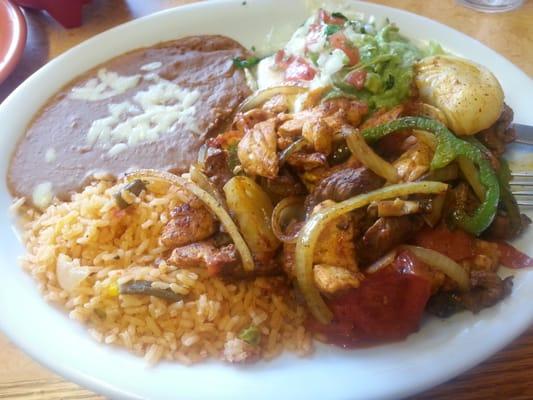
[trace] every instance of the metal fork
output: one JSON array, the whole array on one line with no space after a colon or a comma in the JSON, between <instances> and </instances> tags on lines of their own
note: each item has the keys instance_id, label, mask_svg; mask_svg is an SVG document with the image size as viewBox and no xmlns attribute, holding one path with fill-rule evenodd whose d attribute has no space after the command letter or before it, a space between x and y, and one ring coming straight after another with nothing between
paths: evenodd
<instances>
[{"instance_id":1,"label":"metal fork","mask_svg":"<svg viewBox=\"0 0 533 400\"><path fill-rule=\"evenodd\" d=\"M510 183L512 191L516 198L518 205L522 207L533 207L533 172L525 171L516 171L511 173L513 179Z\"/></svg>"},{"instance_id":2,"label":"metal fork","mask_svg":"<svg viewBox=\"0 0 533 400\"><path fill-rule=\"evenodd\" d=\"M516 198L519 206L523 207L532 208L533 206L533 171L512 171L511 175L513 178L510 183L512 192ZM533 146L533 127L515 123L514 126L517 136L512 146L517 146L517 150L521 149L518 151L530 153Z\"/></svg>"}]
</instances>

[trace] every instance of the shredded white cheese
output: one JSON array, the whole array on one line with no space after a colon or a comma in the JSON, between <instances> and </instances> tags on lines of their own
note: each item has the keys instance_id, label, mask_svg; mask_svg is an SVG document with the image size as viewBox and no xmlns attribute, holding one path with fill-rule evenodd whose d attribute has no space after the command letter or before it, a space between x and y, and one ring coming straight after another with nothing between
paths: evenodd
<instances>
[{"instance_id":1,"label":"shredded white cheese","mask_svg":"<svg viewBox=\"0 0 533 400\"><path fill-rule=\"evenodd\" d=\"M161 67L162 65L162 63L157 61L156 62L152 62L144 65L139 68L143 71L152 71Z\"/></svg>"},{"instance_id":2,"label":"shredded white cheese","mask_svg":"<svg viewBox=\"0 0 533 400\"><path fill-rule=\"evenodd\" d=\"M89 79L84 86L72 88L69 97L74 99L92 101L97 101L106 99L123 93L135 87L139 84L141 77L139 74L130 76L122 76L113 71L109 71L104 68L98 69L97 78Z\"/></svg>"},{"instance_id":3,"label":"shredded white cheese","mask_svg":"<svg viewBox=\"0 0 533 400\"><path fill-rule=\"evenodd\" d=\"M200 91L183 88L172 82L160 78L156 83L152 84L145 90L137 92L132 100L114 104L108 104L109 116L95 120L87 133L87 141L91 146L96 144L108 150L108 155L113 156L125 150L128 146L155 141L170 131L175 124L180 123L193 132L198 134L198 128L194 118L196 101L200 98Z\"/></svg>"},{"instance_id":4,"label":"shredded white cheese","mask_svg":"<svg viewBox=\"0 0 533 400\"><path fill-rule=\"evenodd\" d=\"M114 145L113 145L109 151L108 150L108 154L112 157L122 152L128 148L128 145L125 143L118 143Z\"/></svg>"},{"instance_id":5,"label":"shredded white cheese","mask_svg":"<svg viewBox=\"0 0 533 400\"><path fill-rule=\"evenodd\" d=\"M338 49L334 49L331 55L326 59L322 69L322 74L327 75L325 76L330 76L342 69L344 65L348 63L348 58L342 50ZM320 59L318 62L320 66Z\"/></svg>"},{"instance_id":6,"label":"shredded white cheese","mask_svg":"<svg viewBox=\"0 0 533 400\"><path fill-rule=\"evenodd\" d=\"M44 182L37 185L34 189L32 193L32 200L34 205L42 210L44 210L51 202L53 198L52 186L51 182Z\"/></svg>"},{"instance_id":7,"label":"shredded white cheese","mask_svg":"<svg viewBox=\"0 0 533 400\"><path fill-rule=\"evenodd\" d=\"M47 163L51 163L55 161L56 159L56 152L54 148L51 147L47 149L45 153L45 162Z\"/></svg>"}]
</instances>

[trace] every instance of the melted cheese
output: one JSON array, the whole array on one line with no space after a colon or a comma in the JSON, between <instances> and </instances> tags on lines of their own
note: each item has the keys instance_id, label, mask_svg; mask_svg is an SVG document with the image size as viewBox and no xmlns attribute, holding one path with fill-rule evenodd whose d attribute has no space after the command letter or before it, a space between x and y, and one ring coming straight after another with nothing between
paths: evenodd
<instances>
[{"instance_id":1,"label":"melted cheese","mask_svg":"<svg viewBox=\"0 0 533 400\"><path fill-rule=\"evenodd\" d=\"M161 67L162 65L162 63L157 61L156 62L152 62L144 65L139 68L143 71L152 71Z\"/></svg>"},{"instance_id":2,"label":"melted cheese","mask_svg":"<svg viewBox=\"0 0 533 400\"><path fill-rule=\"evenodd\" d=\"M46 163L51 163L55 161L56 159L56 152L54 148L52 147L51 147L47 149L45 153L45 159Z\"/></svg>"},{"instance_id":3,"label":"melted cheese","mask_svg":"<svg viewBox=\"0 0 533 400\"><path fill-rule=\"evenodd\" d=\"M142 75L122 76L112 71L109 71L104 68L98 69L97 78L89 79L84 86L72 88L69 97L73 99L91 101L97 101L106 99L123 93L135 87L139 84Z\"/></svg>"},{"instance_id":4,"label":"melted cheese","mask_svg":"<svg viewBox=\"0 0 533 400\"><path fill-rule=\"evenodd\" d=\"M109 115L94 121L87 133L87 142L91 145L98 145L109 150L108 155L114 156L125 150L128 146L155 141L167 133L178 123L182 124L193 133L199 133L194 116L195 112L195 104L200 96L199 91L182 88L174 83L163 79L159 79L145 90L137 92L132 100L108 105Z\"/></svg>"}]
</instances>

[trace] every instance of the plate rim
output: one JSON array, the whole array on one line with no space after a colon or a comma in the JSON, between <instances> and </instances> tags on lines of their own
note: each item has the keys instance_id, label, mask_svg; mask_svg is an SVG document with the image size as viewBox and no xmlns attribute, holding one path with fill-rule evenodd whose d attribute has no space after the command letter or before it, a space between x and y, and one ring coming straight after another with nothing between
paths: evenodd
<instances>
[{"instance_id":1,"label":"plate rim","mask_svg":"<svg viewBox=\"0 0 533 400\"><path fill-rule=\"evenodd\" d=\"M71 52L77 51L78 47L100 41L104 37L127 26L137 24L149 19L156 18L168 13L178 13L186 9L202 8L211 6L205 2L199 2L167 9L121 24L97 35L79 44L53 60L41 68L36 72L9 96L0 107L0 113L6 104L15 100L16 96L24 91L26 86L31 85L35 77L44 73L49 65L63 62L64 57L70 57ZM505 335L493 343L492 348L478 354L478 356L470 359L459 367L445 375L439 375L435 380L427 380L419 385L407 388L401 392L390 393L383 398L390 397L405 396L422 391L428 388L433 387L461 373L486 359L522 333L533 321L533 312L528 318L521 320L520 329L509 335ZM119 397L127 396L131 398L141 398L136 395L110 385L106 385L69 367L50 363L50 360L43 359L37 354L27 351L24 345L11 335L5 333L9 338L34 359L43 364L48 368L72 381L97 392ZM385 13L390 9L417 19L421 18L432 24L436 24L465 36L487 49L495 56L499 57L512 64L509 60L477 40L461 32L429 18L412 13L405 10L377 4L371 4L375 9L383 9ZM208 3L236 3L241 0L215 0ZM5 324L0 319L0 328L6 333ZM522 73L524 77L529 78L520 68L513 64L514 67ZM361 3L356 1L354 7ZM497 346L498 350L494 350Z\"/></svg>"}]
</instances>

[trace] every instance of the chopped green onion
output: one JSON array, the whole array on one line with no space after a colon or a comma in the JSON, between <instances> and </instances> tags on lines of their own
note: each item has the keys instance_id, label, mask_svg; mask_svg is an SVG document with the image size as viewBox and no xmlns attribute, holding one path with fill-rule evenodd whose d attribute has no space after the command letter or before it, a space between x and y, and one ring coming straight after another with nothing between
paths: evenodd
<instances>
[{"instance_id":1,"label":"chopped green onion","mask_svg":"<svg viewBox=\"0 0 533 400\"><path fill-rule=\"evenodd\" d=\"M343 14L339 12L335 12L331 13L331 15L334 19L335 18L341 19L346 21L347 20L349 19Z\"/></svg>"},{"instance_id":2,"label":"chopped green onion","mask_svg":"<svg viewBox=\"0 0 533 400\"><path fill-rule=\"evenodd\" d=\"M114 197L118 207L123 210L133 204L123 197L126 191L132 194L130 195L138 196L142 191L146 189L145 183L141 180L137 179L123 186L118 192L114 194Z\"/></svg>"},{"instance_id":3,"label":"chopped green onion","mask_svg":"<svg viewBox=\"0 0 533 400\"><path fill-rule=\"evenodd\" d=\"M326 36L330 36L336 33L342 29L342 27L338 25L330 24L326 26L325 31Z\"/></svg>"},{"instance_id":4,"label":"chopped green onion","mask_svg":"<svg viewBox=\"0 0 533 400\"><path fill-rule=\"evenodd\" d=\"M260 342L261 336L259 331L257 327L253 325L251 325L251 326L242 330L238 337L240 339L251 345L256 346L258 346Z\"/></svg>"},{"instance_id":5,"label":"chopped green onion","mask_svg":"<svg viewBox=\"0 0 533 400\"><path fill-rule=\"evenodd\" d=\"M152 282L144 280L133 280L120 285L119 290L120 294L137 295L145 295L157 297L168 301L175 302L183 299L183 296L177 294L170 289L164 289L156 288L152 287Z\"/></svg>"},{"instance_id":6,"label":"chopped green onion","mask_svg":"<svg viewBox=\"0 0 533 400\"><path fill-rule=\"evenodd\" d=\"M240 57L233 58L233 62L234 66L239 69L250 68L258 64L261 60L259 57L255 56L251 56L245 59Z\"/></svg>"}]
</instances>

